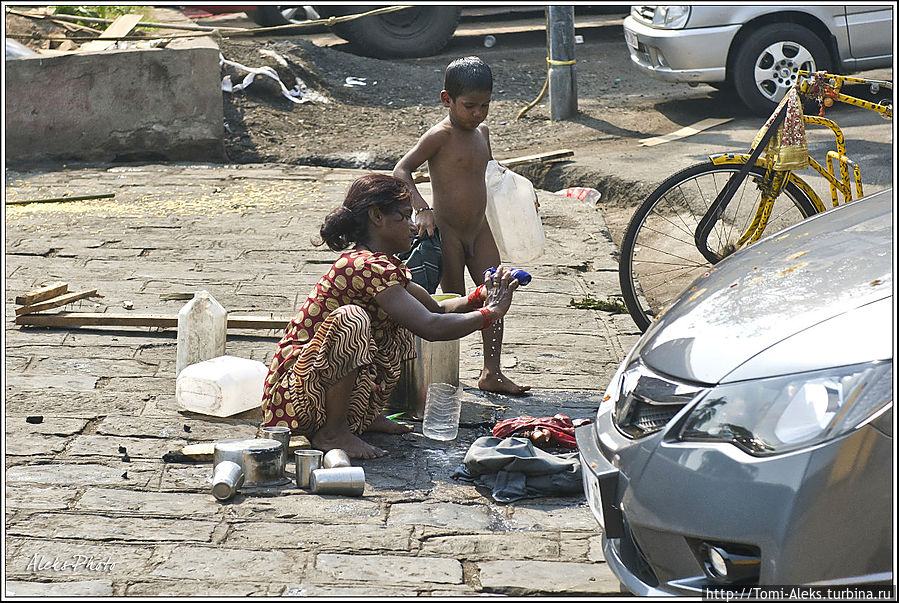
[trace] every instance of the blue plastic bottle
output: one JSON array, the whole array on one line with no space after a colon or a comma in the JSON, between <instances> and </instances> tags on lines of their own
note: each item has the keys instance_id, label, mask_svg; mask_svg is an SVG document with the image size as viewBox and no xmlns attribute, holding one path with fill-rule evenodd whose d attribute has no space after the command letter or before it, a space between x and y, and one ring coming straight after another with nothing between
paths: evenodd
<instances>
[{"instance_id":1,"label":"blue plastic bottle","mask_svg":"<svg viewBox=\"0 0 899 603\"><path fill-rule=\"evenodd\" d=\"M510 269L509 271L512 277L518 280L520 285L524 286L531 282L532 278L530 274L525 271L521 269ZM490 268L486 271L491 275L496 272L496 268Z\"/></svg>"}]
</instances>

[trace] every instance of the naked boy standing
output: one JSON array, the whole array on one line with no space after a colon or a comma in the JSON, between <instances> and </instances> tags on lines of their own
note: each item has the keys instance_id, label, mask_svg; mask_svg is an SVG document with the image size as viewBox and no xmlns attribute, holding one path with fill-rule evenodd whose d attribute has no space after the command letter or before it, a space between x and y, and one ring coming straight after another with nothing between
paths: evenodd
<instances>
[{"instance_id":1,"label":"naked boy standing","mask_svg":"<svg viewBox=\"0 0 899 603\"><path fill-rule=\"evenodd\" d=\"M417 214L416 221L420 234L432 235L435 227L439 228L443 258L443 274L440 285L444 293L465 294L464 273L466 267L475 285L483 284L485 270L500 265L500 256L486 218L486 198L485 168L492 156L487 125L483 123L487 116L493 88L492 74L488 65L476 57L467 57L451 62L446 69L444 88L439 95L448 112L447 116L423 135L416 144L396 165L393 175L406 181L413 190L412 204ZM531 388L511 382L500 370L500 357L504 325L500 321L483 331L484 366L478 381L479 388L486 391L515 394L521 394ZM433 195L433 207L429 206L414 186L412 173L427 161Z\"/></svg>"}]
</instances>

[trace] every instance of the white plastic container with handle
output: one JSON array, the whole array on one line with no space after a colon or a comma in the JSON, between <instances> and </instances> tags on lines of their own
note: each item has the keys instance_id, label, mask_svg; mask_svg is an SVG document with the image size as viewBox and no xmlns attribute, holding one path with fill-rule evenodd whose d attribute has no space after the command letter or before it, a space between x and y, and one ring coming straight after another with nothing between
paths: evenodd
<instances>
[{"instance_id":1,"label":"white plastic container with handle","mask_svg":"<svg viewBox=\"0 0 899 603\"><path fill-rule=\"evenodd\" d=\"M254 360L225 355L191 365L182 370L176 381L176 401L182 409L207 415L226 417L261 406L264 383L268 370L264 363Z\"/></svg>"},{"instance_id":2,"label":"white plastic container with handle","mask_svg":"<svg viewBox=\"0 0 899 603\"><path fill-rule=\"evenodd\" d=\"M545 235L537 209L537 196L532 183L526 178L501 165L495 160L490 160L487 165L485 176L487 191L486 217L500 253L501 259L506 265L515 264L521 265L532 261L542 254L545 242Z\"/></svg>"}]
</instances>

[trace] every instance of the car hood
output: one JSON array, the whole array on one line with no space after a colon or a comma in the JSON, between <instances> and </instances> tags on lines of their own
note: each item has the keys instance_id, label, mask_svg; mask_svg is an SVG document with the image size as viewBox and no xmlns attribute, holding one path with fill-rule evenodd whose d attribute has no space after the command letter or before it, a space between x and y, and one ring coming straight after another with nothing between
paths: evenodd
<instances>
[{"instance_id":1,"label":"car hood","mask_svg":"<svg viewBox=\"0 0 899 603\"><path fill-rule=\"evenodd\" d=\"M892 188L820 214L766 238L719 263L690 285L651 326L631 355L655 370L679 379L710 384L810 370L892 357Z\"/></svg>"}]
</instances>

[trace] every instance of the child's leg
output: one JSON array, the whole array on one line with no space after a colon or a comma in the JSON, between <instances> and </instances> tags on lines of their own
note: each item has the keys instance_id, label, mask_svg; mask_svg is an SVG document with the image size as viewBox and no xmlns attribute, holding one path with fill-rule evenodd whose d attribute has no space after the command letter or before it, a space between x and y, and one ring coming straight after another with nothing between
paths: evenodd
<instances>
[{"instance_id":1,"label":"child's leg","mask_svg":"<svg viewBox=\"0 0 899 603\"><path fill-rule=\"evenodd\" d=\"M484 365L478 384L481 390L502 393L521 394L530 389L530 386L522 386L513 382L504 375L501 370L501 353L503 338L503 320L495 322L490 328L482 330ZM500 262L500 256L491 232L485 220L484 226L475 239L467 259L469 273L476 284L482 284L484 280L484 272L489 268L498 266Z\"/></svg>"}]
</instances>

